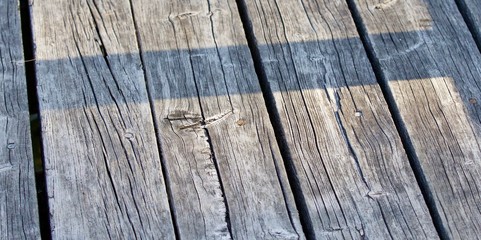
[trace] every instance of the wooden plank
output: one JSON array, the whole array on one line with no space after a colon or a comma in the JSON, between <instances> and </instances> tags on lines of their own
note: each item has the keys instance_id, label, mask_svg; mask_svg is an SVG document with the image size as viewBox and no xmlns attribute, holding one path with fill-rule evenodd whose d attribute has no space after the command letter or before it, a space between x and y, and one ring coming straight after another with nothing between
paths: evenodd
<instances>
[{"instance_id":1,"label":"wooden plank","mask_svg":"<svg viewBox=\"0 0 481 240\"><path fill-rule=\"evenodd\" d=\"M294 167L306 205L306 214L309 218L315 239L351 239L436 239L437 234L411 168L380 88L377 82L345 1L337 0L294 1L280 2L273 0L245 0L246 9L265 75L269 83L280 118L283 133L288 144Z\"/></svg>"},{"instance_id":2,"label":"wooden plank","mask_svg":"<svg viewBox=\"0 0 481 240\"><path fill-rule=\"evenodd\" d=\"M140 57L138 51L134 25L128 0L99 1L83 0L79 1L47 0L35 3L33 11L36 46L38 89L47 185L51 219L52 235L53 239L174 239L174 231L154 128Z\"/></svg>"},{"instance_id":3,"label":"wooden plank","mask_svg":"<svg viewBox=\"0 0 481 240\"><path fill-rule=\"evenodd\" d=\"M174 209L181 239L197 239L231 238L238 239L304 239L280 154L255 72L236 5L233 0L221 0L159 1L141 0L133 3L147 79L154 103L155 117L159 129L162 148L171 185Z\"/></svg>"},{"instance_id":4,"label":"wooden plank","mask_svg":"<svg viewBox=\"0 0 481 240\"><path fill-rule=\"evenodd\" d=\"M0 130L0 230L0 239L40 239L36 191L30 131L29 112L23 50L19 9L19 3L15 0L0 1L0 73Z\"/></svg>"},{"instance_id":5,"label":"wooden plank","mask_svg":"<svg viewBox=\"0 0 481 240\"><path fill-rule=\"evenodd\" d=\"M481 6L478 1L472 0L458 0L458 5L459 3L461 13L466 17L467 17L467 20L468 26L471 26L470 30L472 31L476 41L477 41L478 46L481 46Z\"/></svg>"},{"instance_id":6,"label":"wooden plank","mask_svg":"<svg viewBox=\"0 0 481 240\"><path fill-rule=\"evenodd\" d=\"M481 93L481 56L466 25L453 0L438 1L432 0L421 0L393 1L383 4L376 0L356 0L357 6L368 33L369 41L374 51L382 73L390 89L426 179L426 184L432 193L437 211L447 237L454 239L477 239L481 234L481 197L480 193L481 180L478 176L481 172L481 108L479 104Z\"/></svg>"}]
</instances>

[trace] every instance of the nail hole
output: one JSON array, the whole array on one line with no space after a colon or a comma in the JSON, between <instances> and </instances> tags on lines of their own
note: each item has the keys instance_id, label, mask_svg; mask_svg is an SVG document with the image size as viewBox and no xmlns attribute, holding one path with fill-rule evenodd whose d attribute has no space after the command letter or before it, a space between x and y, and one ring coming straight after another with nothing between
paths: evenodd
<instances>
[{"instance_id":1,"label":"nail hole","mask_svg":"<svg viewBox=\"0 0 481 240\"><path fill-rule=\"evenodd\" d=\"M132 133L128 132L124 134L124 136L125 138L130 139L134 138L134 134Z\"/></svg>"}]
</instances>

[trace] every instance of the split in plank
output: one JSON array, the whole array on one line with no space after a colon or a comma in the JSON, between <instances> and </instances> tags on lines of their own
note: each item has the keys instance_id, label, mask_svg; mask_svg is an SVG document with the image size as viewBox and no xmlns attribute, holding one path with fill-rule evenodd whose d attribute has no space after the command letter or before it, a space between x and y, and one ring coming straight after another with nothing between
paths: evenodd
<instances>
[{"instance_id":1,"label":"split in plank","mask_svg":"<svg viewBox=\"0 0 481 240\"><path fill-rule=\"evenodd\" d=\"M51 0L34 6L35 29L37 44L37 62L38 86L44 142L48 193L49 193L53 236L59 238L67 236L96 238L136 236L143 238L156 237L173 238L173 233L156 144L148 95L144 85L144 77L149 82L155 115L164 155L167 177L171 187L173 212L181 238L303 238L289 186L248 50L234 3L198 1L179 3L142 1L137 3L122 1L97 2L93 1L68 2ZM137 46L142 48L146 76L144 76ZM140 42L136 42L135 26L139 27Z\"/></svg>"},{"instance_id":2,"label":"split in plank","mask_svg":"<svg viewBox=\"0 0 481 240\"><path fill-rule=\"evenodd\" d=\"M26 81L19 9L19 2L15 0L2 0L0 4L0 70L1 74L0 79L0 205L0 239L40 239L37 199L35 185L35 181L30 130L29 113Z\"/></svg>"},{"instance_id":3,"label":"split in plank","mask_svg":"<svg viewBox=\"0 0 481 240\"><path fill-rule=\"evenodd\" d=\"M174 211L181 238L194 239L232 238L237 239L295 239L304 238L278 146L273 131L247 44L235 0L222 0L158 1L142 0L133 2L134 12L147 79L151 94L157 124L172 194Z\"/></svg>"},{"instance_id":4,"label":"split in plank","mask_svg":"<svg viewBox=\"0 0 481 240\"><path fill-rule=\"evenodd\" d=\"M77 1L48 0L35 3L33 7L34 29L36 47L38 90L47 186L53 239L128 239L134 237L144 239L175 239L161 164L141 61L138 51L134 25L129 0L95 1Z\"/></svg>"},{"instance_id":5,"label":"split in plank","mask_svg":"<svg viewBox=\"0 0 481 240\"><path fill-rule=\"evenodd\" d=\"M434 239L438 237L395 126L360 39L346 2L342 0L328 1L319 0L307 1L245 0L245 6L263 70L273 96L292 161L295 174L305 202L305 215L309 218L311 231L315 238L352 239L409 239L413 238Z\"/></svg>"},{"instance_id":6,"label":"split in plank","mask_svg":"<svg viewBox=\"0 0 481 240\"><path fill-rule=\"evenodd\" d=\"M357 8L368 35L368 41L373 51L383 77L392 95L406 130L406 136L410 139L415 157L419 161L425 180L424 185L430 190L438 217L443 229L443 235L453 239L477 239L481 234L481 197L480 192L481 180L479 176L481 172L481 108L479 104L481 93L481 56L465 23L453 0L436 1L426 0L392 1L388 4L378 4L378 0L356 0Z\"/></svg>"}]
</instances>

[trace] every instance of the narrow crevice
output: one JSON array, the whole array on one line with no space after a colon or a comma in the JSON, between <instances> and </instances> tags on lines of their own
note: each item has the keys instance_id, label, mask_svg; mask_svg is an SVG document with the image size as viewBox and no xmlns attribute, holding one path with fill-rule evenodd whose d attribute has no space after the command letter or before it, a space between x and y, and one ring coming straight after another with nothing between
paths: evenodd
<instances>
[{"instance_id":1,"label":"narrow crevice","mask_svg":"<svg viewBox=\"0 0 481 240\"><path fill-rule=\"evenodd\" d=\"M465 0L454 0L458 8L458 9L462 16L470 32L474 39L479 51L481 52L481 35L480 28L477 27L473 16L472 13L469 8L466 4Z\"/></svg>"},{"instance_id":2,"label":"narrow crevice","mask_svg":"<svg viewBox=\"0 0 481 240\"><path fill-rule=\"evenodd\" d=\"M175 238L179 240L180 239L180 234L174 206L174 200L173 195L171 189L171 183L168 172L166 168L166 161L162 153L162 148L159 137L160 138L159 127L155 118L156 114L155 110L154 101L149 85L149 81L147 77L145 61L144 60L144 55L142 51L141 39L137 24L136 18L134 12L133 0L129 0L132 19L134 25L136 37L137 46L139 53L141 63L149 101L152 116L152 120L154 127L155 134L157 146L161 164L161 169L164 179L170 212L174 230Z\"/></svg>"},{"instance_id":3,"label":"narrow crevice","mask_svg":"<svg viewBox=\"0 0 481 240\"><path fill-rule=\"evenodd\" d=\"M206 140L209 145L209 147L211 154L212 160L214 164L218 178L220 187L222 192L223 201L225 205L226 209L225 219L227 226L228 231L231 237L235 237L232 233L230 215L228 202L225 193L224 185L221 176L219 166L214 150L210 135L208 129L204 127L204 131L206 136ZM192 69L195 87L197 95L198 103L200 108L201 116L201 125L203 126L207 126L207 124L201 99L201 93L199 89L198 82L195 76L194 69ZM190 62L190 66L193 67L194 65L192 58L192 53L189 49Z\"/></svg>"},{"instance_id":4,"label":"narrow crevice","mask_svg":"<svg viewBox=\"0 0 481 240\"><path fill-rule=\"evenodd\" d=\"M213 150L213 147L209 132L208 132L207 128L204 129L206 136L207 142L209 145L210 150L211 148L211 157L215 167L219 182L220 188L222 193L223 201L225 205L226 210L225 217L225 221L227 225L227 229L232 239L234 236L232 231L231 224L230 214L229 205L226 196L223 182L220 173L219 165L217 159Z\"/></svg>"},{"instance_id":5,"label":"narrow crevice","mask_svg":"<svg viewBox=\"0 0 481 240\"><path fill-rule=\"evenodd\" d=\"M91 15L94 26L94 28L98 38L94 38L94 41L97 42L102 53L102 55L110 71L111 72L112 72L108 59L108 54L105 47L99 27L98 21L89 2L87 2L87 6ZM96 5L95 8L97 8ZM100 14L102 13L97 13Z\"/></svg>"},{"instance_id":6,"label":"narrow crevice","mask_svg":"<svg viewBox=\"0 0 481 240\"><path fill-rule=\"evenodd\" d=\"M38 208L41 239L51 239L51 228L49 214L48 197L44 164L43 157L41 129L41 125L39 113L39 106L36 86L37 82L35 64L35 49L32 26L31 9L31 2L28 0L20 0L20 10L22 37L24 54L25 70L27 84L30 120L31 137L35 171L35 176L37 195Z\"/></svg>"},{"instance_id":7,"label":"narrow crevice","mask_svg":"<svg viewBox=\"0 0 481 240\"><path fill-rule=\"evenodd\" d=\"M248 12L246 4L244 0L236 0L237 5L247 40L254 64L254 67L260 83L261 88L271 123L272 124L278 145L281 151L281 155L284 161L285 168L287 172L288 180L294 195L295 203L297 208L304 233L307 239L315 239L315 236L307 205L299 181L285 136L279 114L276 109L277 109L274 97L272 92L263 66L258 44L255 38L255 36Z\"/></svg>"},{"instance_id":8,"label":"narrow crevice","mask_svg":"<svg viewBox=\"0 0 481 240\"><path fill-rule=\"evenodd\" d=\"M24 52L25 66L27 82L28 95L29 109L30 114L38 114L38 102L36 89L35 62L35 51L34 46L32 25L30 5L29 0L20 0L20 10L22 34L23 48Z\"/></svg>"},{"instance_id":9,"label":"narrow crevice","mask_svg":"<svg viewBox=\"0 0 481 240\"><path fill-rule=\"evenodd\" d=\"M371 188L368 182L365 177L358 157L350 141L345 127L341 119L340 114L337 110L334 114L339 129L342 137L345 143L355 165L357 171L361 180L364 184L368 190L370 192L371 192Z\"/></svg>"},{"instance_id":10,"label":"narrow crevice","mask_svg":"<svg viewBox=\"0 0 481 240\"><path fill-rule=\"evenodd\" d=\"M375 75L386 101L397 130L399 132L401 140L410 164L427 206L438 234L441 239L449 239L447 230L442 221L442 219L436 205L436 201L430 188L413 144L408 133L407 128L403 120L395 101L394 96L389 86L388 80L384 74L379 60L376 56L375 51L369 38L369 34L363 22L354 0L346 0L350 11L361 39L363 45Z\"/></svg>"}]
</instances>

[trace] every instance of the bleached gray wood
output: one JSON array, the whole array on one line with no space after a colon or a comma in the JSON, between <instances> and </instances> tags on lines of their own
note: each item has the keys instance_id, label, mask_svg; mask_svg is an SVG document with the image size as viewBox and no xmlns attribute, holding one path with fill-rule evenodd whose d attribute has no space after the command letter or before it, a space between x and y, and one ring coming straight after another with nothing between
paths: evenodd
<instances>
[{"instance_id":1,"label":"bleached gray wood","mask_svg":"<svg viewBox=\"0 0 481 240\"><path fill-rule=\"evenodd\" d=\"M481 46L481 4L479 4L479 1L473 0L457 0L458 4L460 8L460 12L467 18L466 20L468 25L472 25L470 30L472 31L476 41L477 41L478 46Z\"/></svg>"},{"instance_id":2,"label":"bleached gray wood","mask_svg":"<svg viewBox=\"0 0 481 240\"><path fill-rule=\"evenodd\" d=\"M140 57L138 51L134 25L129 0L102 1L84 0L46 0L34 2L33 11L39 101L46 175L52 231L52 238L60 239L174 239L174 231L154 128Z\"/></svg>"},{"instance_id":3,"label":"bleached gray wood","mask_svg":"<svg viewBox=\"0 0 481 240\"><path fill-rule=\"evenodd\" d=\"M174 211L181 239L300 239L304 238L280 154L255 72L236 5L234 0L222 0L158 1L142 0L132 1L148 83L154 103L155 115L172 193Z\"/></svg>"},{"instance_id":4,"label":"bleached gray wood","mask_svg":"<svg viewBox=\"0 0 481 240\"><path fill-rule=\"evenodd\" d=\"M0 110L0 239L40 239L38 212L31 141L28 102L23 50L19 9L19 2L15 0L0 1Z\"/></svg>"},{"instance_id":5,"label":"bleached gray wood","mask_svg":"<svg viewBox=\"0 0 481 240\"><path fill-rule=\"evenodd\" d=\"M285 1L267 0L244 0L264 72L273 95L298 181L306 204L306 215L311 223L315 239L434 239L438 237L389 111L358 34L346 2L342 0Z\"/></svg>"},{"instance_id":6,"label":"bleached gray wood","mask_svg":"<svg viewBox=\"0 0 481 240\"><path fill-rule=\"evenodd\" d=\"M481 181L479 177L481 173L481 109L480 105L481 95L481 56L465 23L453 0L438 1L434 0L422 0L391 1L381 4L376 0L356 0L357 6L368 33L370 43L379 62L381 71L391 91L421 167L426 179L426 185L430 190L435 203L434 207L439 214L440 221L447 236L452 239L478 239L481 235L481 198L480 191Z\"/></svg>"}]
</instances>

